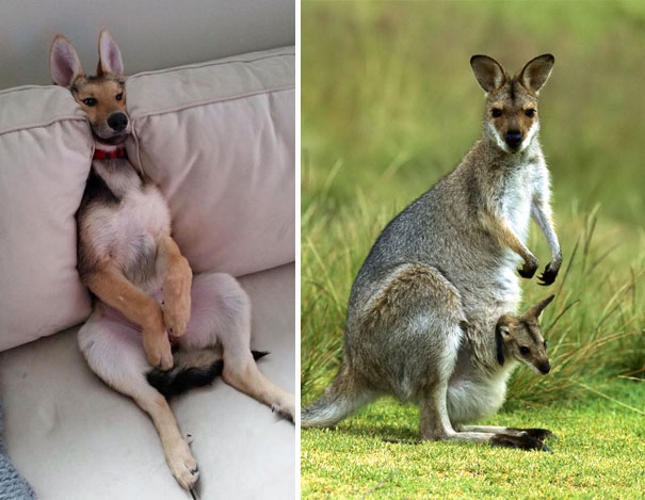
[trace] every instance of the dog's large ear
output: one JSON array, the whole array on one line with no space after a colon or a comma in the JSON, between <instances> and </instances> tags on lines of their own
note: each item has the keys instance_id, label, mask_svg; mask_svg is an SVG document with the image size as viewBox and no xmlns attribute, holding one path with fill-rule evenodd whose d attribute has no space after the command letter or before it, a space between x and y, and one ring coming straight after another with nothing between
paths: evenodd
<instances>
[{"instance_id":1,"label":"dog's large ear","mask_svg":"<svg viewBox=\"0 0 645 500\"><path fill-rule=\"evenodd\" d=\"M53 82L58 85L65 87L70 87L76 78L84 75L80 60L76 51L70 41L60 34L55 37L50 50L50 70Z\"/></svg>"},{"instance_id":2,"label":"dog's large ear","mask_svg":"<svg viewBox=\"0 0 645 500\"><path fill-rule=\"evenodd\" d=\"M106 29L102 29L99 35L99 61L97 69L97 76L102 76L106 74L111 74L119 76L122 76L124 72L124 68L121 53L112 36Z\"/></svg>"}]
</instances>

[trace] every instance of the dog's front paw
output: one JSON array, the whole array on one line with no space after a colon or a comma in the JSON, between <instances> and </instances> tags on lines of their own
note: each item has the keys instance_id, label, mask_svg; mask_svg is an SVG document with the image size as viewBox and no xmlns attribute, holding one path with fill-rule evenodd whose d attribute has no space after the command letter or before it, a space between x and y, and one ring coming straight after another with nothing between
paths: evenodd
<instances>
[{"instance_id":1,"label":"dog's front paw","mask_svg":"<svg viewBox=\"0 0 645 500\"><path fill-rule=\"evenodd\" d=\"M143 344L147 357L148 361L153 367L162 369L163 370L170 370L173 366L173 357L170 342L165 332L160 334L156 332L152 333L144 331L143 334Z\"/></svg>"},{"instance_id":2,"label":"dog's front paw","mask_svg":"<svg viewBox=\"0 0 645 500\"><path fill-rule=\"evenodd\" d=\"M169 334L175 337L183 336L186 331L190 317L190 296L188 293L188 299L184 298L175 300L165 300L163 307L162 305L164 323Z\"/></svg>"},{"instance_id":3,"label":"dog's front paw","mask_svg":"<svg viewBox=\"0 0 645 500\"><path fill-rule=\"evenodd\" d=\"M172 450L168 450L167 461L172 473L180 485L187 490L193 487L199 479L199 473L197 463L193 456L187 443L182 440L175 445Z\"/></svg>"},{"instance_id":4,"label":"dog's front paw","mask_svg":"<svg viewBox=\"0 0 645 500\"><path fill-rule=\"evenodd\" d=\"M180 337L185 333L190 318L191 308L191 293L192 275L185 273L174 272L168 275L164 281L162 310L164 323L168 332L175 337Z\"/></svg>"}]
</instances>

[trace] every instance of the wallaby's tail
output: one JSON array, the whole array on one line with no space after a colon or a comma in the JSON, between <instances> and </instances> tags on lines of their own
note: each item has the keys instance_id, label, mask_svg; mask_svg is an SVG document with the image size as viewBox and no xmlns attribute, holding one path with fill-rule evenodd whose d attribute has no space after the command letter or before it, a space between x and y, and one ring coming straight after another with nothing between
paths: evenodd
<instances>
[{"instance_id":1,"label":"wallaby's tail","mask_svg":"<svg viewBox=\"0 0 645 500\"><path fill-rule=\"evenodd\" d=\"M353 376L343 367L339 373L319 399L301 411L301 427L305 428L318 427L329 427L334 425L345 418L365 404L374 399L376 394L355 381Z\"/></svg>"},{"instance_id":2,"label":"wallaby's tail","mask_svg":"<svg viewBox=\"0 0 645 500\"><path fill-rule=\"evenodd\" d=\"M196 387L201 387L211 384L216 378L222 374L224 365L221 351L214 349L203 349L194 351L177 351L174 355L174 365L172 369L165 371L155 368L146 373L147 382L155 388L167 399ZM256 360L268 354L268 352L260 351L251 351Z\"/></svg>"}]
</instances>

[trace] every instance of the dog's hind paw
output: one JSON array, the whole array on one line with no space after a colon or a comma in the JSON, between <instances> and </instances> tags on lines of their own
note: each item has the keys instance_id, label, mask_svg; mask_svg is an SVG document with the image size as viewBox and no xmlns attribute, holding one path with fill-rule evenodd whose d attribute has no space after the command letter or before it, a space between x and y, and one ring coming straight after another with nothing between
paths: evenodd
<instances>
[{"instance_id":1,"label":"dog's hind paw","mask_svg":"<svg viewBox=\"0 0 645 500\"><path fill-rule=\"evenodd\" d=\"M190 450L188 445L185 441L181 441L167 457L168 464L175 478L184 489L190 490L197 482L199 478L199 472L197 464Z\"/></svg>"},{"instance_id":2,"label":"dog's hind paw","mask_svg":"<svg viewBox=\"0 0 645 500\"><path fill-rule=\"evenodd\" d=\"M276 403L271 405L271 411L290 421L291 423L295 423L295 404L290 402L284 402L282 404Z\"/></svg>"}]
</instances>

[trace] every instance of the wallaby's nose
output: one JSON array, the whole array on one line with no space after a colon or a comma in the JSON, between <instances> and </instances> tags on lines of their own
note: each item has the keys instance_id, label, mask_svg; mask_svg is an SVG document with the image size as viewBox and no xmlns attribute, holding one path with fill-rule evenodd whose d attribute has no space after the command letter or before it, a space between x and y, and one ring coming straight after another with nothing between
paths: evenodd
<instances>
[{"instance_id":1,"label":"wallaby's nose","mask_svg":"<svg viewBox=\"0 0 645 500\"><path fill-rule=\"evenodd\" d=\"M127 127L128 121L128 117L124 113L118 112L109 116L107 122L110 128L118 132L122 131Z\"/></svg>"},{"instance_id":2,"label":"wallaby's nose","mask_svg":"<svg viewBox=\"0 0 645 500\"><path fill-rule=\"evenodd\" d=\"M522 135L520 131L512 130L507 132L505 139L506 144L513 150L515 150L519 148L522 142Z\"/></svg>"},{"instance_id":3,"label":"wallaby's nose","mask_svg":"<svg viewBox=\"0 0 645 500\"><path fill-rule=\"evenodd\" d=\"M550 372L551 366L550 368L550 363L547 361L545 361L539 365L538 368L540 372L544 375L548 374Z\"/></svg>"}]
</instances>

